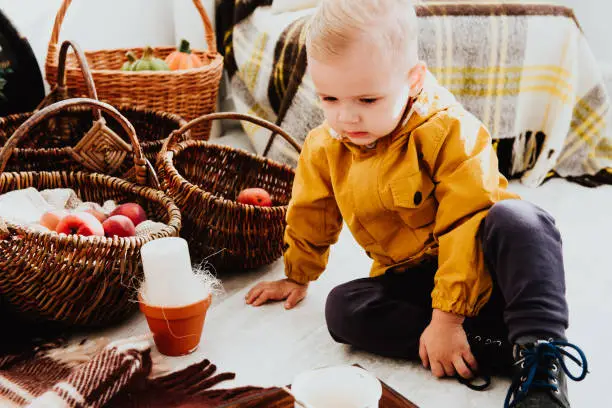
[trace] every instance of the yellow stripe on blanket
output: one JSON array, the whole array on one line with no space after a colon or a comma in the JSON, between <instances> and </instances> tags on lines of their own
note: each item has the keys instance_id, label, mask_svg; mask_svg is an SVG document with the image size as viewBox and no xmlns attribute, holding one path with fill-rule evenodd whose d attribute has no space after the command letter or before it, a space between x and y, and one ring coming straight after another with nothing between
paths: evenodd
<instances>
[{"instance_id":1,"label":"yellow stripe on blanket","mask_svg":"<svg viewBox=\"0 0 612 408\"><path fill-rule=\"evenodd\" d=\"M530 92L535 92L548 93L558 98L564 103L568 103L572 98L553 86L523 86L525 87L497 89L493 91L493 96L501 95L502 96L515 96L521 93ZM451 88L450 91L457 96L462 96L483 97L487 95L487 89L473 89L467 88L455 89Z\"/></svg>"},{"instance_id":2,"label":"yellow stripe on blanket","mask_svg":"<svg viewBox=\"0 0 612 408\"><path fill-rule=\"evenodd\" d=\"M453 42L453 27L451 23L451 19L447 18L443 18L443 25L445 32L446 58L444 64L446 66L454 66L453 59L453 49L454 51ZM446 10L444 10L443 14L446 14ZM449 77L444 79L450 79Z\"/></svg>"},{"instance_id":3,"label":"yellow stripe on blanket","mask_svg":"<svg viewBox=\"0 0 612 408\"><path fill-rule=\"evenodd\" d=\"M576 104L579 109L575 109L574 114L577 117L583 122L594 112L593 107L593 106L586 102L587 101L583 98L577 98ZM610 107L607 103L605 106Z\"/></svg>"},{"instance_id":4,"label":"yellow stripe on blanket","mask_svg":"<svg viewBox=\"0 0 612 408\"><path fill-rule=\"evenodd\" d=\"M599 157L612 158L612 144L609 139L604 139L597 146L595 151L596 157Z\"/></svg>"},{"instance_id":5,"label":"yellow stripe on blanket","mask_svg":"<svg viewBox=\"0 0 612 408\"><path fill-rule=\"evenodd\" d=\"M287 52L287 48L291 43L288 41L283 44L282 50L280 54L279 63L277 66L277 79L275 82L278 94L281 95L286 92L285 80L284 75L284 66L283 62L284 60L284 56ZM293 38L296 32L301 32L303 27L302 24L293 24L287 34L287 38ZM302 44L298 44L298 48L302 46ZM278 84L280 84L280 89L278 89ZM302 37L300 33L300 38Z\"/></svg>"},{"instance_id":6,"label":"yellow stripe on blanket","mask_svg":"<svg viewBox=\"0 0 612 408\"><path fill-rule=\"evenodd\" d=\"M550 82L556 87L563 91L570 93L573 91L574 87L569 83L563 80L559 76L551 75L542 75L530 74L522 76L508 77L504 69L491 77L496 79L498 89L502 89L508 85L517 86L523 82L533 82L537 83ZM489 82L489 78L479 78L471 76L466 76L464 77L457 77L451 78L448 86L449 90L466 87L464 85L485 87Z\"/></svg>"},{"instance_id":7,"label":"yellow stripe on blanket","mask_svg":"<svg viewBox=\"0 0 612 408\"><path fill-rule=\"evenodd\" d=\"M250 122L242 121L243 128L248 137L253 141L253 137L256 133L262 129L259 125L254 124ZM262 118L266 120L271 121L266 112L259 104L255 104L250 107L247 114L256 116Z\"/></svg>"},{"instance_id":8,"label":"yellow stripe on blanket","mask_svg":"<svg viewBox=\"0 0 612 408\"><path fill-rule=\"evenodd\" d=\"M561 163L576 152L581 146L581 140L592 148L596 147L592 140L595 135L606 125L606 118L605 116L609 108L609 106L605 104L600 106L596 112L594 112L582 123L577 128L570 132L571 141L565 145L563 155L558 159L558 163Z\"/></svg>"},{"instance_id":9,"label":"yellow stripe on blanket","mask_svg":"<svg viewBox=\"0 0 612 408\"><path fill-rule=\"evenodd\" d=\"M506 61L508 57L509 39L509 25L506 16L500 16L502 33L501 36L502 40L500 54L500 58L499 62L500 70L497 80L496 87L497 89L504 88L507 81L506 65ZM493 129L493 134L499 134L502 110L502 99L501 95L497 95L494 113Z\"/></svg>"},{"instance_id":10,"label":"yellow stripe on blanket","mask_svg":"<svg viewBox=\"0 0 612 408\"><path fill-rule=\"evenodd\" d=\"M254 50L249 60L237 73L251 92L255 90L261 66L265 48L268 40L268 33L262 31L254 41L253 46Z\"/></svg>"},{"instance_id":11,"label":"yellow stripe on blanket","mask_svg":"<svg viewBox=\"0 0 612 408\"><path fill-rule=\"evenodd\" d=\"M499 35L499 26L497 17L488 19L491 39L491 46L489 50L489 58L488 65L492 67L496 67L498 73L499 71L498 57ZM486 99L485 100L484 111L482 120L485 125L489 126L491 122L490 121L491 111L493 107L492 104L492 99L494 94L499 95L499 90L494 89L495 79L493 75L490 75L487 79L487 86L483 93ZM451 92L455 92L451 87ZM453 65L445 65L449 67Z\"/></svg>"},{"instance_id":12,"label":"yellow stripe on blanket","mask_svg":"<svg viewBox=\"0 0 612 408\"><path fill-rule=\"evenodd\" d=\"M488 76L499 72L499 66L481 67L464 67L454 66L438 67L434 66L427 68L436 76L445 74L452 75L464 75L468 74L477 75L475 74ZM569 78L573 76L569 71L557 65L528 65L526 66L520 66L506 67L504 68L507 73L520 73L532 71L551 71L565 78Z\"/></svg>"}]
</instances>

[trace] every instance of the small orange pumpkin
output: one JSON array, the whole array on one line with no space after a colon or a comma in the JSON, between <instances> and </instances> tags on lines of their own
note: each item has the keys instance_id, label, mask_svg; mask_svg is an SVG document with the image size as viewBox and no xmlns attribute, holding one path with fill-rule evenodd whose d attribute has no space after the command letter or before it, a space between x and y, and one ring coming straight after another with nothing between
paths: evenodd
<instances>
[{"instance_id":1,"label":"small orange pumpkin","mask_svg":"<svg viewBox=\"0 0 612 408\"><path fill-rule=\"evenodd\" d=\"M165 61L171 70L179 70L195 68L201 67L204 65L201 59L196 55L192 53L190 47L190 43L186 40L182 38L180 45L177 50L168 55Z\"/></svg>"}]
</instances>

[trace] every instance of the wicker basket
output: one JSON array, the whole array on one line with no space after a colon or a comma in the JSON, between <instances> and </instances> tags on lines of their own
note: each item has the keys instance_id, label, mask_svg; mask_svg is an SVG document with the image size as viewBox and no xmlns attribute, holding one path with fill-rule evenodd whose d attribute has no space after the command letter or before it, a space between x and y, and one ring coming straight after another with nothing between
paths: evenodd
<instances>
[{"instance_id":1,"label":"wicker basket","mask_svg":"<svg viewBox=\"0 0 612 408\"><path fill-rule=\"evenodd\" d=\"M92 170L76 157L73 148L92 127L92 123L104 121L115 133L122 134L120 123L110 117L106 120L99 109L82 106L75 107L57 112L56 116L40 123L36 128L32 128L20 143L21 148L15 148L7 166L7 171L72 170ZM186 123L182 118L174 114L126 106L118 106L119 111L135 127L145 158L154 163L164 141L170 132L179 128ZM74 56L80 67L80 72L86 85L88 98L99 99L84 54L74 42L66 41L61 45L58 69L59 81L39 106L38 109L58 101L68 99L68 91L65 85L65 63L70 46L74 51ZM34 112L28 112L0 118L0 145L4 144L9 138ZM126 160L115 170L110 165L93 169L110 175L121 175L123 179L130 177L126 172L131 169L130 160ZM126 134L123 139L129 141Z\"/></svg>"},{"instance_id":2,"label":"wicker basket","mask_svg":"<svg viewBox=\"0 0 612 408\"><path fill-rule=\"evenodd\" d=\"M198 261L206 259L217 270L254 268L271 263L282 255L283 238L287 205L291 195L294 172L290 167L231 147L212 144L205 141L189 140L174 144L174 139L182 137L183 133L203 122L222 119L235 119L248 121L276 132L286 139L299 152L301 147L279 127L262 119L247 115L232 113L214 113L197 118L171 134L159 155L157 166L162 187L180 208L183 218L182 236L189 241L191 255ZM266 188L273 201L273 207L261 207L236 203L235 199L241 190L250 187Z\"/></svg>"},{"instance_id":3,"label":"wicker basket","mask_svg":"<svg viewBox=\"0 0 612 408\"><path fill-rule=\"evenodd\" d=\"M166 224L161 231L147 236L125 238L87 237L36 231L7 222L4 234L0 234L0 295L18 312L29 319L60 322L74 326L104 326L122 319L137 308L134 283L142 276L140 249L143 244L154 239L178 235L181 225L181 216L178 208L165 193L144 186L149 171L133 128L119 112L109 105L91 99L72 99L51 105L34 114L15 132L0 152L0 194L19 189L33 187L39 190L55 188L72 188L82 200L101 203L106 200L121 202L139 202L147 212L150 219ZM98 108L115 117L130 137L134 150L134 166L139 185L102 174L70 171L44 172L3 172L15 147L31 128L57 111L82 105Z\"/></svg>"},{"instance_id":4,"label":"wicker basket","mask_svg":"<svg viewBox=\"0 0 612 408\"><path fill-rule=\"evenodd\" d=\"M192 0L204 23L208 50L191 50L205 62L203 67L186 70L170 71L121 71L120 68L125 61L125 53L130 50L138 57L142 56L144 48L98 50L85 53L91 69L100 100L105 101L115 106L122 105L130 105L160 111L175 113L188 120L215 111L218 91L223 69L223 57L217 52L215 35L211 22L200 0ZM58 56L59 48L58 44L60 30L71 0L63 0L63 4L58 11L48 47L45 70L48 83L52 86L57 82L56 72L59 61ZM75 60L69 56L67 72L67 85L76 96L86 95L87 88ZM210 132L210 125L206 124L194 129L193 136L200 139L208 139ZM154 49L156 57L164 58L177 49L173 47L159 47Z\"/></svg>"}]
</instances>

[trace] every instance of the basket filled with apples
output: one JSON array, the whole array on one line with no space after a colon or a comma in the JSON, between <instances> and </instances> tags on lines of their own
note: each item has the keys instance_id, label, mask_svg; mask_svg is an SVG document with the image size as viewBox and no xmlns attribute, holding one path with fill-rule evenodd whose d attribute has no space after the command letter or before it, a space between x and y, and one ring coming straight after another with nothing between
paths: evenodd
<instances>
[{"instance_id":1,"label":"basket filled with apples","mask_svg":"<svg viewBox=\"0 0 612 408\"><path fill-rule=\"evenodd\" d=\"M174 201L181 210L183 225L181 235L188 241L192 257L198 261L206 261L217 270L250 269L270 264L283 254L283 236L285 228L285 217L292 190L294 171L291 167L247 152L243 150L199 140L179 140L193 127L211 121L228 119L246 121L266 128L281 136L299 152L300 145L279 127L265 120L250 115L226 112L205 115L195 119L172 133L162 148L157 161L158 176L163 189Z\"/></svg>"},{"instance_id":2,"label":"basket filled with apples","mask_svg":"<svg viewBox=\"0 0 612 408\"><path fill-rule=\"evenodd\" d=\"M0 196L19 193L28 188L37 192L65 190L72 190L80 201L98 206L86 209L47 211L40 217L39 228L3 220L4 233L0 234L0 295L13 309L32 321L42 320L60 322L69 326L106 326L126 317L139 308L136 299L137 283L143 276L139 249L146 243L155 239L178 235L181 227L180 211L171 198L161 191L147 186L148 181L156 179L147 163L133 127L126 118L110 105L90 99L80 98L55 103L36 112L17 129L0 151ZM6 172L6 165L13 151L32 128L62 110L84 107L100 109L119 123L131 142L136 183L99 173L79 171L38 171ZM156 228L142 228L149 223Z\"/></svg>"}]
</instances>

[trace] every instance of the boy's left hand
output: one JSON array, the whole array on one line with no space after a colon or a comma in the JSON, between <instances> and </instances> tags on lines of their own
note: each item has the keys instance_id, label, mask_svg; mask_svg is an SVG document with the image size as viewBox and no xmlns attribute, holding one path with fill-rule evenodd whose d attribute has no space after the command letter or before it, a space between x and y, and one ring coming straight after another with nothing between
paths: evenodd
<instances>
[{"instance_id":1,"label":"boy's left hand","mask_svg":"<svg viewBox=\"0 0 612 408\"><path fill-rule=\"evenodd\" d=\"M457 373L462 377L467 379L473 377L473 371L477 371L477 363L470 349L466 334L463 328L463 323L464 317L450 313L434 309L431 322L421 335L420 342L419 354L424 366L431 369L432 373L439 378L446 376L453 376Z\"/></svg>"}]
</instances>

